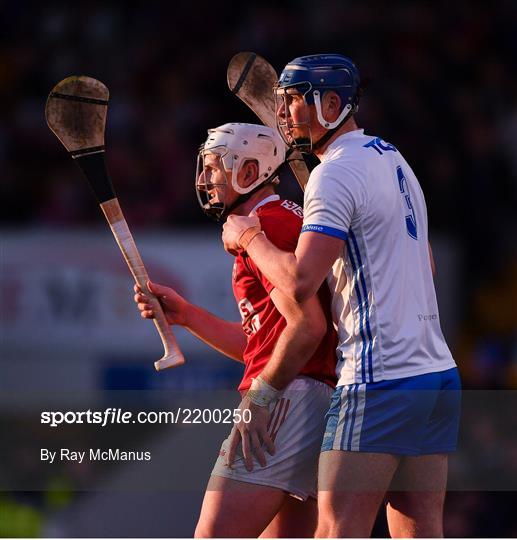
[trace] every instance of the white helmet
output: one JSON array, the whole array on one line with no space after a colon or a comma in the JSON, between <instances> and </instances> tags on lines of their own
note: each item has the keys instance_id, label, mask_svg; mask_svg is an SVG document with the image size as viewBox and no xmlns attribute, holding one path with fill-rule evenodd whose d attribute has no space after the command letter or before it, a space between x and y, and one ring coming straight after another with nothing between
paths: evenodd
<instances>
[{"instance_id":1,"label":"white helmet","mask_svg":"<svg viewBox=\"0 0 517 540\"><path fill-rule=\"evenodd\" d=\"M248 194L261 184L274 178L279 167L285 161L285 144L277 131L271 128L261 125L241 123L227 123L213 129L208 129L208 137L201 150L202 154L213 153L220 155L225 169L232 171L231 180L233 189L241 195ZM259 169L257 180L247 187L238 186L237 176L242 166L247 160L257 160Z\"/></svg>"}]
</instances>

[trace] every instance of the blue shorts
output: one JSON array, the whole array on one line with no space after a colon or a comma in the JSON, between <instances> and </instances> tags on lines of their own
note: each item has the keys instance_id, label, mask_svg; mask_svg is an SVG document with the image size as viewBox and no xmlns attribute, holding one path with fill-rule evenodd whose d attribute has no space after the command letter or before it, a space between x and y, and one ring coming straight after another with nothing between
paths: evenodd
<instances>
[{"instance_id":1,"label":"blue shorts","mask_svg":"<svg viewBox=\"0 0 517 540\"><path fill-rule=\"evenodd\" d=\"M321 451L336 450L396 454L414 456L452 452L456 450L459 425L461 398L461 384L457 368L453 368L445 371L398 379L369 383L338 386L333 394L329 411L326 416L326 428Z\"/></svg>"}]
</instances>

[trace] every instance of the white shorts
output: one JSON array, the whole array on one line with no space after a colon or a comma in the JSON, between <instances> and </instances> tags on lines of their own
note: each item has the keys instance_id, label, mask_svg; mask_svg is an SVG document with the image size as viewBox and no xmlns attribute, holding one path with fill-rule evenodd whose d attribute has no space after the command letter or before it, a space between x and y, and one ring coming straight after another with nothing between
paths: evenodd
<instances>
[{"instance_id":1,"label":"white shorts","mask_svg":"<svg viewBox=\"0 0 517 540\"><path fill-rule=\"evenodd\" d=\"M308 377L299 376L289 384L278 399L270 404L271 415L269 425L269 432L275 444L275 456L270 456L265 450L266 465L263 469L254 456L253 471L248 472L245 467L240 444L231 470L226 464L226 456L228 451L229 437L224 441L211 474L244 482L282 489L294 497L305 500L310 496L316 498L317 488L317 471L319 455L325 428L325 414L328 409L333 389L324 383Z\"/></svg>"}]
</instances>

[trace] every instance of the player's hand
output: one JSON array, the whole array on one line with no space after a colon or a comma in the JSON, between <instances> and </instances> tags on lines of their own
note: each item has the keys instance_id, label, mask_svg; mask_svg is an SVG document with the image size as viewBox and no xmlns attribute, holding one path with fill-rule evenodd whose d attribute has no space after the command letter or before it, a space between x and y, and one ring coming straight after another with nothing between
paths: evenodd
<instances>
[{"instance_id":1,"label":"player's hand","mask_svg":"<svg viewBox=\"0 0 517 540\"><path fill-rule=\"evenodd\" d=\"M223 226L222 240L223 240L224 249L231 254L236 255L238 249L240 249L239 240L244 232L250 228L258 226L260 227L260 222L258 217L254 215L252 216L240 216L230 215Z\"/></svg>"},{"instance_id":2,"label":"player's hand","mask_svg":"<svg viewBox=\"0 0 517 540\"><path fill-rule=\"evenodd\" d=\"M242 449L246 468L249 472L253 470L253 454L255 456L262 467L266 467L266 459L263 446L265 446L270 455L274 455L275 451L274 444L267 429L270 415L268 407L259 406L253 403L245 395L239 406L241 416L241 420L235 423L232 431L230 435L229 448L227 460L227 464L230 468L235 460L236 453L239 443L242 443ZM244 410L249 410L250 414L244 414ZM245 420L250 419L250 422L245 422Z\"/></svg>"},{"instance_id":3,"label":"player's hand","mask_svg":"<svg viewBox=\"0 0 517 540\"><path fill-rule=\"evenodd\" d=\"M161 305L163 311L169 324L176 325L186 326L187 322L188 302L175 291L171 288L148 281L147 286L150 292L157 298ZM149 298L142 290L138 284L135 284L134 289L135 293L134 300L139 310L142 318L150 319L154 319L154 312Z\"/></svg>"}]
</instances>

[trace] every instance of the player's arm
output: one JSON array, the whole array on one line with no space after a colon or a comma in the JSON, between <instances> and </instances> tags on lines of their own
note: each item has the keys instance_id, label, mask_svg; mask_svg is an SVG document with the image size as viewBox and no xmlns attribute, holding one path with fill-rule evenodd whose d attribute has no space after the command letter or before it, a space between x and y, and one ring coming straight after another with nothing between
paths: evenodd
<instances>
[{"instance_id":1,"label":"player's arm","mask_svg":"<svg viewBox=\"0 0 517 540\"><path fill-rule=\"evenodd\" d=\"M247 339L240 322L232 322L226 321L216 316L204 309L190 303L190 307L185 327L191 333L209 345L216 350L237 361L244 362L243 355L247 343Z\"/></svg>"},{"instance_id":2,"label":"player's arm","mask_svg":"<svg viewBox=\"0 0 517 540\"><path fill-rule=\"evenodd\" d=\"M173 289L150 282L148 286L150 290L159 299L169 324L181 325L194 335L218 351L235 360L243 363L243 353L247 343L247 339L243 331L241 323L225 321L202 308L188 302ZM146 296L136 284L134 298L142 317L152 319L154 314Z\"/></svg>"},{"instance_id":3,"label":"player's arm","mask_svg":"<svg viewBox=\"0 0 517 540\"><path fill-rule=\"evenodd\" d=\"M344 248L344 240L335 237L309 231L301 234L296 249L294 253L283 252L271 244L264 235L257 235L247 247L248 254L274 286L280 290L284 295L298 302L303 302L315 295L340 253Z\"/></svg>"},{"instance_id":4,"label":"player's arm","mask_svg":"<svg viewBox=\"0 0 517 540\"><path fill-rule=\"evenodd\" d=\"M303 302L315 294L321 285L335 261L344 247L344 239L316 232L308 231L301 234L294 253L281 250L268 240L264 234L257 234L244 246L249 255L260 270L273 285L286 296L299 302ZM223 228L223 242L227 251L231 251L241 246L239 242L246 231L261 226L256 217L230 216Z\"/></svg>"},{"instance_id":5,"label":"player's arm","mask_svg":"<svg viewBox=\"0 0 517 540\"><path fill-rule=\"evenodd\" d=\"M272 289L270 296L278 310L286 320L286 326L278 340L272 355L261 375L264 380L273 387L279 390L284 388L298 375L309 359L313 355L325 334L328 325L317 295L312 297L305 301L297 303L277 289Z\"/></svg>"},{"instance_id":6,"label":"player's arm","mask_svg":"<svg viewBox=\"0 0 517 540\"><path fill-rule=\"evenodd\" d=\"M365 175L360 163L351 162L345 167L322 163L313 170L304 197L304 225L294 254L282 252L274 247L260 232L260 222L253 216L230 216L223 228L223 240L226 251L240 247L246 250L254 262L275 287L289 297L301 302L314 295L327 275L335 261L340 255L344 255L345 243L353 218L361 216L367 206L367 192L365 184Z\"/></svg>"},{"instance_id":7,"label":"player's arm","mask_svg":"<svg viewBox=\"0 0 517 540\"><path fill-rule=\"evenodd\" d=\"M239 407L241 411L250 410L250 422L237 422L231 434L227 459L230 466L233 462L238 445L241 441L245 464L248 470L253 470L253 453L263 467L267 464L263 448L264 444L270 454L274 454L275 448L267 429L269 418L268 399L274 399L276 394L291 382L299 373L318 347L326 332L327 322L317 295L299 304L276 289L272 289L270 296L278 310L286 320L286 326L279 338L269 361L258 379L254 380L250 390L243 399Z\"/></svg>"}]
</instances>

